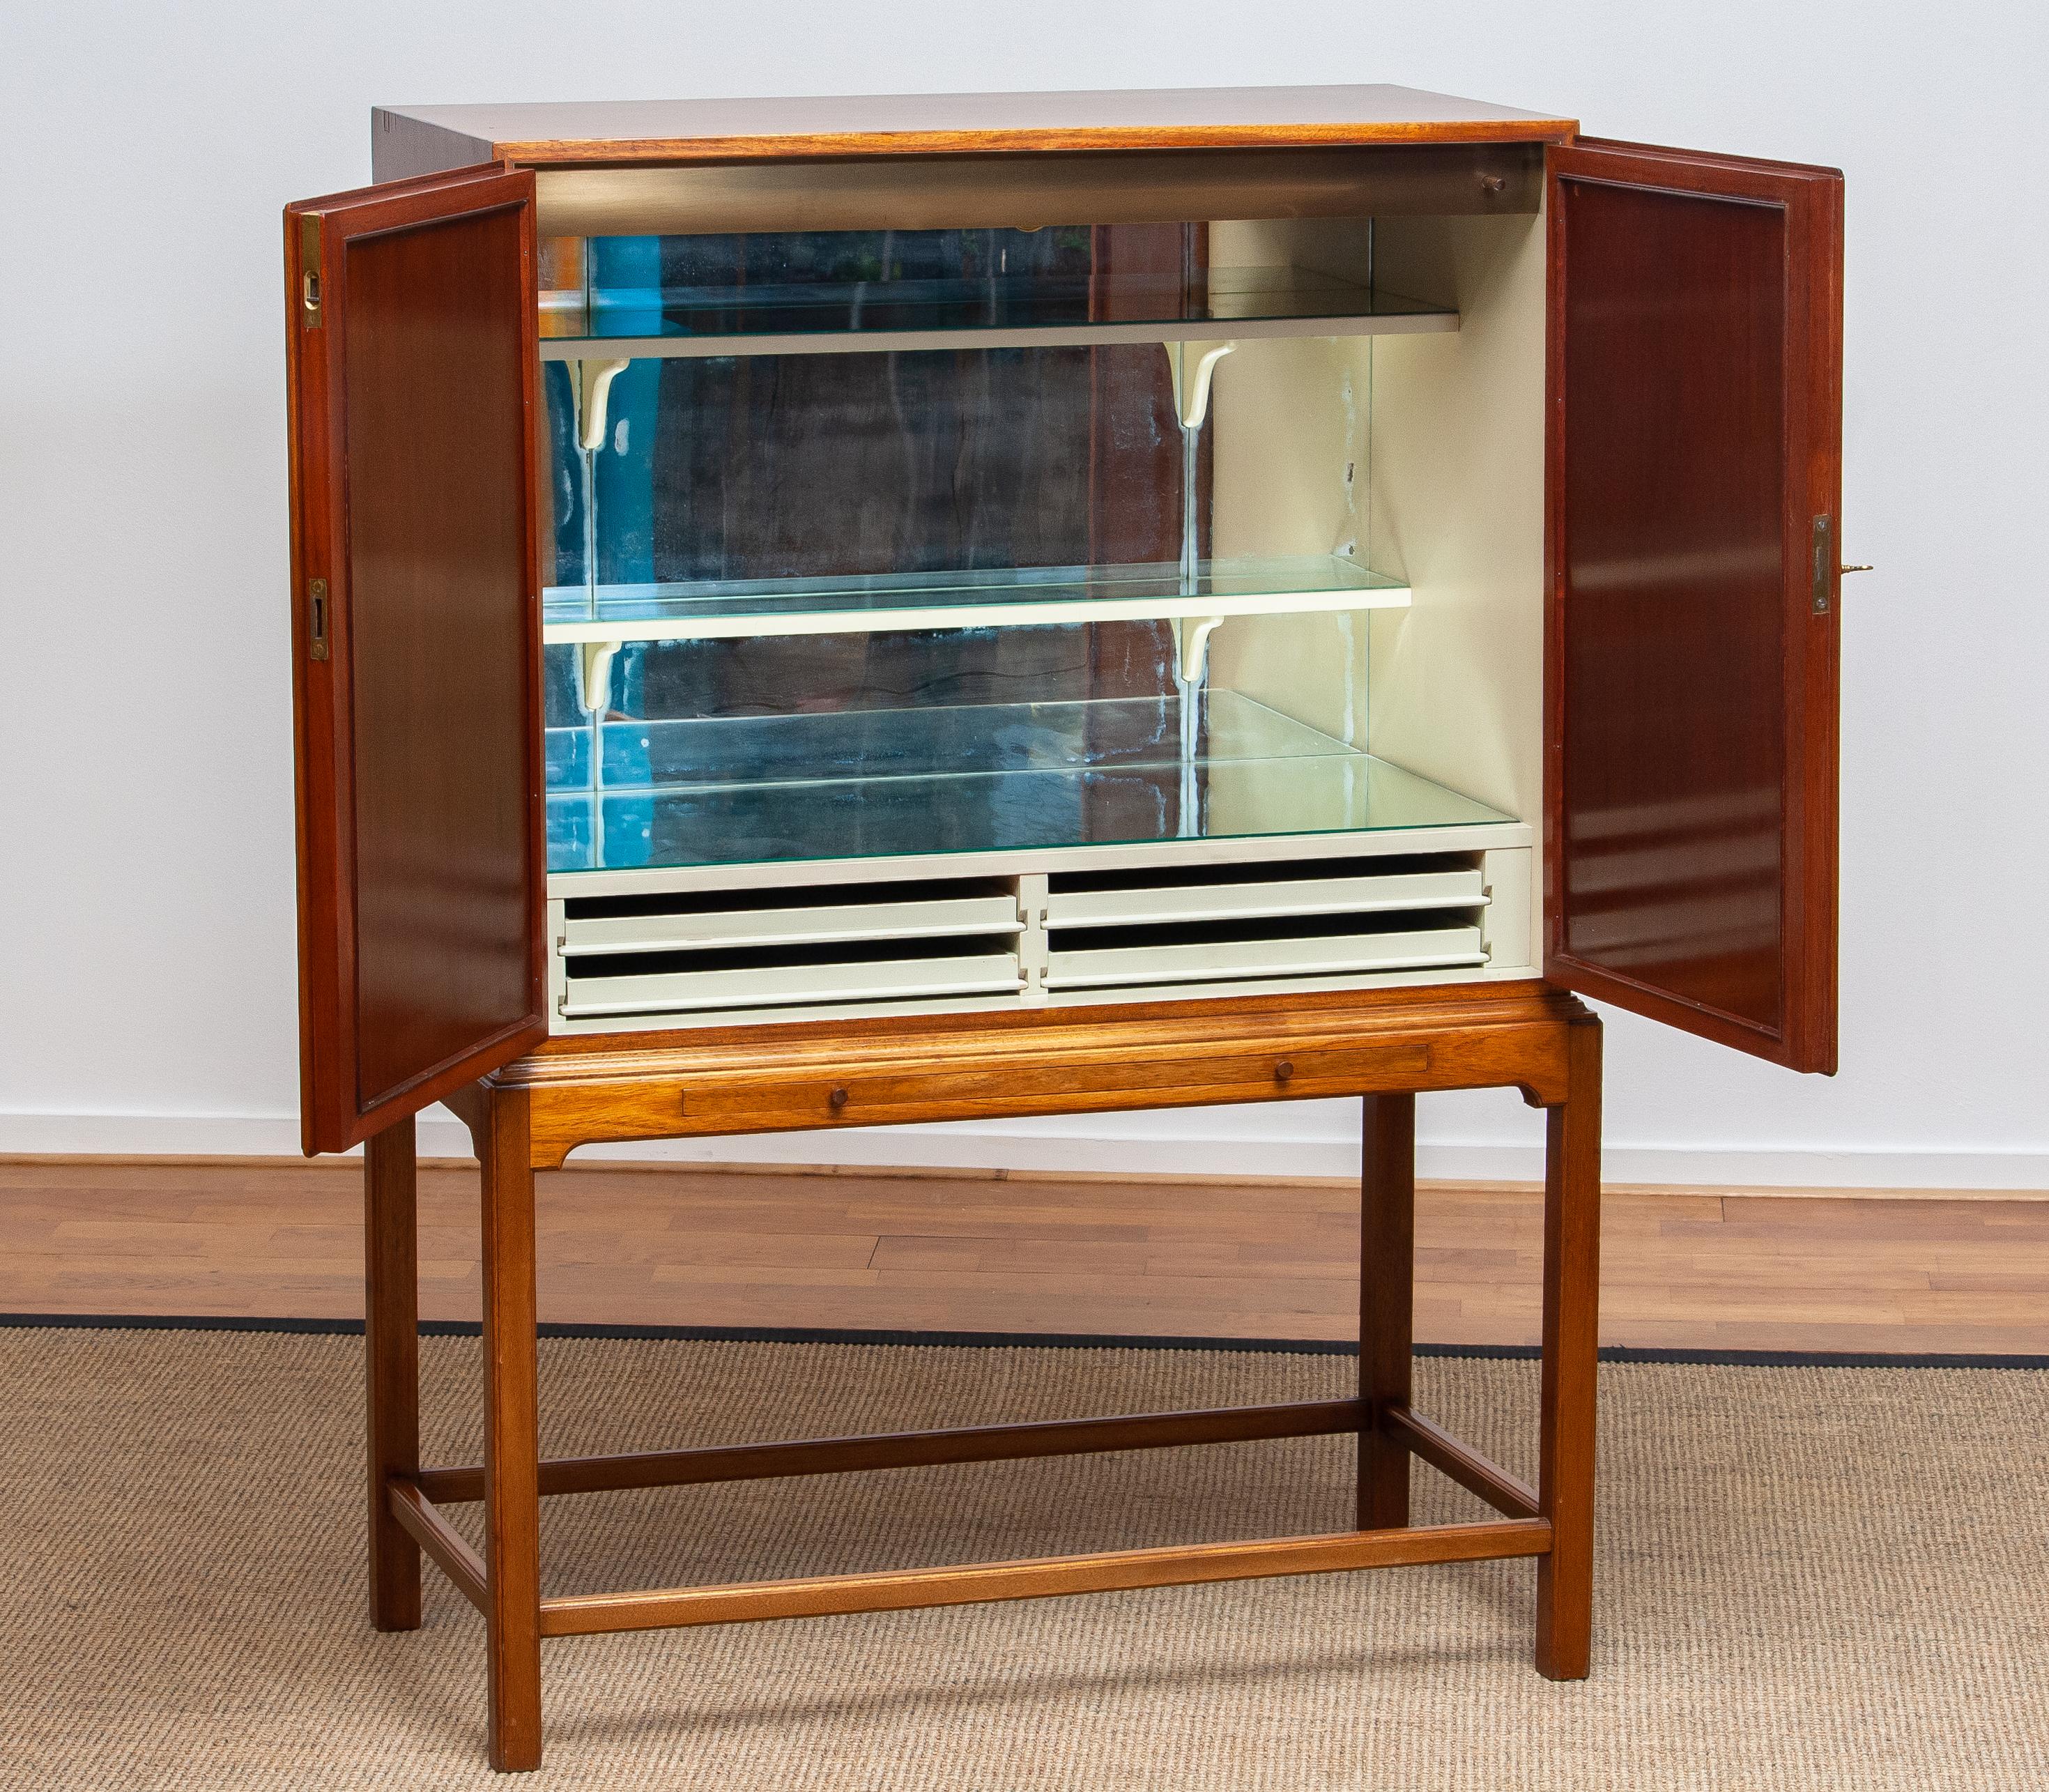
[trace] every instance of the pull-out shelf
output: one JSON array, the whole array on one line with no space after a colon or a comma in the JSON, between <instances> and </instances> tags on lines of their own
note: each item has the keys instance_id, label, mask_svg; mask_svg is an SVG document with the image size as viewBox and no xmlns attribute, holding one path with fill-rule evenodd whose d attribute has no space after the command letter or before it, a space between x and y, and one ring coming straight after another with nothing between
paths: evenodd
<instances>
[{"instance_id":1,"label":"pull-out shelf","mask_svg":"<svg viewBox=\"0 0 2049 1792\"><path fill-rule=\"evenodd\" d=\"M836 1003L872 1003L1016 993L1023 986L1018 960L1011 952L923 956L913 952L881 950L869 955L845 948L838 954L791 954L776 958L745 954L744 962L716 955L673 970L600 977L582 976L573 965L566 978L560 1013L564 1018L690 1013Z\"/></svg>"},{"instance_id":2,"label":"pull-out shelf","mask_svg":"<svg viewBox=\"0 0 2049 1792\"><path fill-rule=\"evenodd\" d=\"M1015 933L1021 928L1015 896L1000 889L991 895L901 901L882 900L791 906L788 896L776 892L772 904L744 907L745 897L737 892L710 899L713 905L700 912L682 904L655 906L651 912L566 919L562 938L564 952L575 957L672 950L715 950Z\"/></svg>"},{"instance_id":3,"label":"pull-out shelf","mask_svg":"<svg viewBox=\"0 0 2049 1792\"><path fill-rule=\"evenodd\" d=\"M1476 907L1487 901L1483 873L1476 864L1452 864L1414 870L1400 869L1399 862L1367 862L1343 874L1320 875L1284 866L1270 876L1248 875L1245 868L1232 868L1222 876L1191 867L1138 877L1087 878L1056 875L1051 880L1045 923L1049 930L1342 914Z\"/></svg>"},{"instance_id":4,"label":"pull-out shelf","mask_svg":"<svg viewBox=\"0 0 2049 1792\"><path fill-rule=\"evenodd\" d=\"M1052 940L1046 981L1050 989L1096 988L1481 966L1487 960L1478 921L1450 920L1399 928L1343 926L1337 917L1324 917L1318 927L1253 927L1223 923L1087 933L1072 945L1060 935Z\"/></svg>"},{"instance_id":5,"label":"pull-out shelf","mask_svg":"<svg viewBox=\"0 0 2049 1792\"><path fill-rule=\"evenodd\" d=\"M554 930L562 977L558 1013L563 1018L675 1013L827 1002L857 1004L1017 994L1027 976L1017 942L1026 925L1015 884L1007 880L935 878L881 887L868 897L849 889L833 901L815 889L687 888L643 897L575 899L566 903Z\"/></svg>"}]
</instances>

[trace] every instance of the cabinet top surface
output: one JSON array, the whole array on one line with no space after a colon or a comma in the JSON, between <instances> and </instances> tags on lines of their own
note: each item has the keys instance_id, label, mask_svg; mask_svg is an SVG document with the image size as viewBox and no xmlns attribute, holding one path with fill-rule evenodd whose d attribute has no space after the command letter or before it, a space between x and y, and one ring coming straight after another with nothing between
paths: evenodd
<instances>
[{"instance_id":1,"label":"cabinet top surface","mask_svg":"<svg viewBox=\"0 0 2049 1792\"><path fill-rule=\"evenodd\" d=\"M1021 153L1084 150L1276 147L1402 143L1569 141L1577 133L1576 120L1405 87L1369 84L986 94L869 95L377 107L373 131L442 133L475 145L474 159L545 165L902 154Z\"/></svg>"}]
</instances>

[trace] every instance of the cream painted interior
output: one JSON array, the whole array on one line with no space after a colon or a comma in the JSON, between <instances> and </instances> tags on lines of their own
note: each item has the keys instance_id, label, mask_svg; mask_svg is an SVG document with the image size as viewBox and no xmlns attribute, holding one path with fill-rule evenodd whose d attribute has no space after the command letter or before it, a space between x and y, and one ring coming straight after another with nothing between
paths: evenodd
<instances>
[{"instance_id":1,"label":"cream painted interior","mask_svg":"<svg viewBox=\"0 0 2049 1792\"><path fill-rule=\"evenodd\" d=\"M1211 552L1216 557L1269 554L1345 554L1365 559L1373 367L1371 338L1310 337L1247 342L1218 365L1211 395L1212 465ZM1355 746L1367 745L1368 636L1364 612L1263 617L1225 623L1211 639L1211 678ZM1210 260L1212 268L1302 266L1362 283L1367 282L1367 231L1362 220L1274 221L1215 223L1211 228Z\"/></svg>"},{"instance_id":2,"label":"cream painted interior","mask_svg":"<svg viewBox=\"0 0 2049 1792\"><path fill-rule=\"evenodd\" d=\"M1211 229L1211 266L1298 265L1362 281L1398 293L1457 306L1462 320L1456 333L1246 344L1219 366L1213 399L1215 554L1353 552L1378 571L1406 577L1413 593L1408 608L1246 620L1225 624L1211 642L1213 680L1534 826L1542 817L1542 747L1545 251L1542 216L1399 217L1364 225L1329 221L1219 224ZM1542 861L1529 880L1530 962L1538 962Z\"/></svg>"},{"instance_id":3,"label":"cream painted interior","mask_svg":"<svg viewBox=\"0 0 2049 1792\"><path fill-rule=\"evenodd\" d=\"M1541 954L1545 257L1542 216L1506 219L1384 219L1375 229L1375 279L1383 288L1459 305L1462 325L1455 335L1369 343L1374 369L1368 560L1380 569L1406 574L1414 592L1411 608L1367 620L1371 638L1369 748L1374 753L1528 822L1538 831L1531 882L1531 962Z\"/></svg>"}]
</instances>

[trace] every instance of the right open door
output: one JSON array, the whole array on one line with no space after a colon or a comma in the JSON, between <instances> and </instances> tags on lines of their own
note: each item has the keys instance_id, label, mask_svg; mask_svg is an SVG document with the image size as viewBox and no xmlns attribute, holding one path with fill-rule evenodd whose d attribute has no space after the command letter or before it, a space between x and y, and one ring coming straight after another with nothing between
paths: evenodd
<instances>
[{"instance_id":1,"label":"right open door","mask_svg":"<svg viewBox=\"0 0 2049 1792\"><path fill-rule=\"evenodd\" d=\"M1590 140L1549 152L1549 297L1545 725L1545 976L1562 985L1803 1071L1835 1070L1842 182L1836 171Z\"/></svg>"}]
</instances>

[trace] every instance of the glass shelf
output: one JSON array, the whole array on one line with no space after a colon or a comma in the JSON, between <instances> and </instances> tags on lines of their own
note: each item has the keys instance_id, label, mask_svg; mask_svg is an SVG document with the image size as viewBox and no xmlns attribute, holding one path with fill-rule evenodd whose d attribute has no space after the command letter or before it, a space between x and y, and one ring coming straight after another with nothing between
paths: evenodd
<instances>
[{"instance_id":1,"label":"glass shelf","mask_svg":"<svg viewBox=\"0 0 2049 1792\"><path fill-rule=\"evenodd\" d=\"M1511 818L1358 750L1231 691L1211 694L1192 759L1181 759L1179 702L1169 698L950 707L655 723L621 721L602 727L599 779L591 782L589 729L550 730L549 861L551 872L788 861L1503 824Z\"/></svg>"},{"instance_id":2,"label":"glass shelf","mask_svg":"<svg viewBox=\"0 0 2049 1792\"><path fill-rule=\"evenodd\" d=\"M1456 330L1456 310L1297 268L1212 269L1191 283L1178 274L1121 274L1112 282L1083 272L994 273L950 278L758 281L741 284L585 286L550 291L545 301L541 352L543 360L733 356L1078 345L1232 338L1355 336Z\"/></svg>"},{"instance_id":3,"label":"glass shelf","mask_svg":"<svg viewBox=\"0 0 2049 1792\"><path fill-rule=\"evenodd\" d=\"M550 588L543 602L544 639L551 643L696 639L1052 624L1114 620L1226 616L1406 607L1411 599L1408 585L1340 556L1236 558L1199 562L1192 591L1183 591L1179 567L1169 564L1017 569L901 576Z\"/></svg>"}]
</instances>

